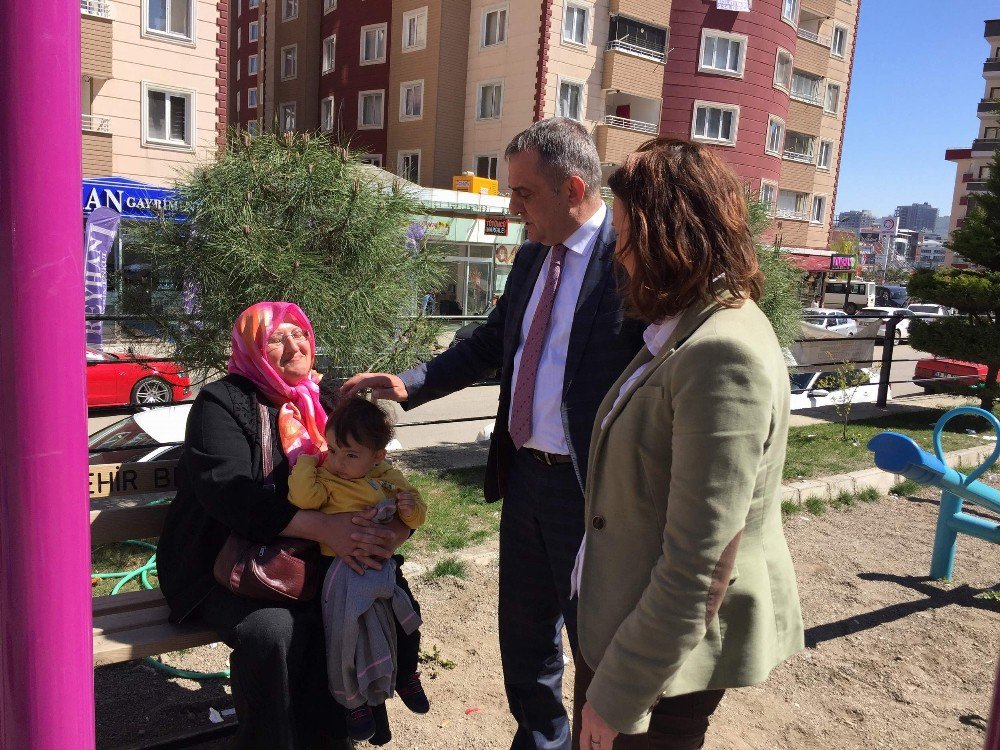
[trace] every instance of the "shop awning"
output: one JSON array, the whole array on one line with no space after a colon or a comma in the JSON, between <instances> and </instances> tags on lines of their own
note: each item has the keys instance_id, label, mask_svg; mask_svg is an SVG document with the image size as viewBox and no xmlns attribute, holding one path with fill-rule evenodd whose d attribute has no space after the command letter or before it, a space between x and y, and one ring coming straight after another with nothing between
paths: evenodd
<instances>
[{"instance_id":1,"label":"shop awning","mask_svg":"<svg viewBox=\"0 0 1000 750\"><path fill-rule=\"evenodd\" d=\"M825 272L830 271L831 255L812 255L789 253L782 253L782 257L790 263L805 272Z\"/></svg>"},{"instance_id":2,"label":"shop awning","mask_svg":"<svg viewBox=\"0 0 1000 750\"><path fill-rule=\"evenodd\" d=\"M172 189L148 184L129 178L111 176L107 177L84 178L82 188L82 206L84 216L88 216L96 208L105 207L115 210L125 219L146 220L157 218L162 214L177 220L183 219L182 203L176 191Z\"/></svg>"}]
</instances>

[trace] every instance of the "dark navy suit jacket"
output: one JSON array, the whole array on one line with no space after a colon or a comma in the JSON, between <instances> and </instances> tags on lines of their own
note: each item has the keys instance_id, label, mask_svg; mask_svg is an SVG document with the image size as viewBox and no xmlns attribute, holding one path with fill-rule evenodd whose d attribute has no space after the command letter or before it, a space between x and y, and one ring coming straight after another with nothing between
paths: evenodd
<instances>
[{"instance_id":1,"label":"dark navy suit jacket","mask_svg":"<svg viewBox=\"0 0 1000 750\"><path fill-rule=\"evenodd\" d=\"M625 317L611 258L615 243L615 234L608 211L586 271L578 299L568 347L560 412L569 450L582 489L585 483L591 434L597 410L608 390L643 344L644 323ZM470 337L427 362L399 375L407 386L408 400L403 406L408 409L459 390L500 371L501 385L498 413L490 447L484 491L486 500L495 501L504 496L508 472L514 448L508 429L514 358L521 341L521 330L526 309L549 247L528 241L518 250L503 294L485 323Z\"/></svg>"}]
</instances>

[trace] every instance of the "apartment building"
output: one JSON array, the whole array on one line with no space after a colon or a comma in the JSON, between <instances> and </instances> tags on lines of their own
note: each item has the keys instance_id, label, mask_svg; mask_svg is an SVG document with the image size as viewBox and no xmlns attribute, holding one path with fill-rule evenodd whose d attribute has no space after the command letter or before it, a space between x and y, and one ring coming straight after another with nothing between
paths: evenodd
<instances>
[{"instance_id":1,"label":"apartment building","mask_svg":"<svg viewBox=\"0 0 1000 750\"><path fill-rule=\"evenodd\" d=\"M169 186L179 172L211 156L223 141L227 119L225 102L228 11L225 4L211 0L81 0L81 98L84 177L124 177L154 186Z\"/></svg>"},{"instance_id":2,"label":"apartment building","mask_svg":"<svg viewBox=\"0 0 1000 750\"><path fill-rule=\"evenodd\" d=\"M899 229L923 230L934 232L938 218L938 209L925 202L921 204L914 203L907 206L901 205L896 208L894 214L898 219L898 225Z\"/></svg>"},{"instance_id":3,"label":"apartment building","mask_svg":"<svg viewBox=\"0 0 1000 750\"><path fill-rule=\"evenodd\" d=\"M962 225L970 205L974 204L976 193L985 191L991 162L996 151L1000 149L1000 92L1000 18L985 21L984 36L988 45L988 53L983 65L984 88L983 95L977 107L979 122L978 136L969 148L954 148L946 151L945 159L956 163L957 167L949 229L949 233ZM966 261L948 249L944 265L963 267L967 265Z\"/></svg>"},{"instance_id":4,"label":"apartment building","mask_svg":"<svg viewBox=\"0 0 1000 750\"><path fill-rule=\"evenodd\" d=\"M452 176L466 170L507 183L503 150L513 136L536 120L557 115L578 119L593 133L606 175L644 141L659 134L691 138L711 145L775 210L773 233L788 248L826 249L831 228L860 0L757 0L753 4L719 0L448 0L367 0L362 4L331 0L236 0L234 67L243 78L236 87L234 119L247 127L322 128L369 151L371 161L423 185L448 188ZM295 93L277 91L293 57L295 70L321 70L319 85L297 79ZM319 44L292 39L295 19L321 31ZM246 113L246 95L254 97L254 112Z\"/></svg>"}]
</instances>

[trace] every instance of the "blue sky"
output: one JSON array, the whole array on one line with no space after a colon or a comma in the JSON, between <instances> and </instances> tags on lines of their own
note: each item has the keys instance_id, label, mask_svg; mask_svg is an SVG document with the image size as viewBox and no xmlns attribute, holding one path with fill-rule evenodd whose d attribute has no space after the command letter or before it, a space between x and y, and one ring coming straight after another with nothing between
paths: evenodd
<instances>
[{"instance_id":1,"label":"blue sky","mask_svg":"<svg viewBox=\"0 0 1000 750\"><path fill-rule=\"evenodd\" d=\"M867 208L879 215L890 215L896 206L927 201L943 214L950 213L956 165L943 159L946 148L969 147L980 126L975 111L986 87L981 69L990 49L983 36L985 20L1000 18L1000 4L995 0L862 0L858 35L837 198L836 212Z\"/></svg>"}]
</instances>

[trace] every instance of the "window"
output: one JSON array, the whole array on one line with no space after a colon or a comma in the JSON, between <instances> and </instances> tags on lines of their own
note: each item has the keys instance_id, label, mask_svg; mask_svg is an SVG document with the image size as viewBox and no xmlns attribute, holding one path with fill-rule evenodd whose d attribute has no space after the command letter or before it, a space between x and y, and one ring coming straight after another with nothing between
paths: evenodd
<instances>
[{"instance_id":1,"label":"window","mask_svg":"<svg viewBox=\"0 0 1000 750\"><path fill-rule=\"evenodd\" d=\"M1000 87L991 87L990 91L989 98L993 99L1000 98Z\"/></svg>"},{"instance_id":2,"label":"window","mask_svg":"<svg viewBox=\"0 0 1000 750\"><path fill-rule=\"evenodd\" d=\"M497 179L497 175L498 157L494 155L479 155L475 157L475 175L491 179Z\"/></svg>"},{"instance_id":3,"label":"window","mask_svg":"<svg viewBox=\"0 0 1000 750\"><path fill-rule=\"evenodd\" d=\"M812 207L812 211L810 219L812 223L823 223L825 215L826 203L826 196L817 195L813 197Z\"/></svg>"},{"instance_id":4,"label":"window","mask_svg":"<svg viewBox=\"0 0 1000 750\"><path fill-rule=\"evenodd\" d=\"M847 28L835 24L831 44L831 55L838 57L844 57L846 48Z\"/></svg>"},{"instance_id":5,"label":"window","mask_svg":"<svg viewBox=\"0 0 1000 750\"><path fill-rule=\"evenodd\" d=\"M786 190L779 190L776 210L775 215L782 218L805 220L809 218L807 211L808 194Z\"/></svg>"},{"instance_id":6,"label":"window","mask_svg":"<svg viewBox=\"0 0 1000 750\"><path fill-rule=\"evenodd\" d=\"M482 25L481 46L486 47L506 44L508 7L504 5L485 9L482 18Z\"/></svg>"},{"instance_id":7,"label":"window","mask_svg":"<svg viewBox=\"0 0 1000 750\"><path fill-rule=\"evenodd\" d=\"M154 145L188 149L193 147L194 121L194 92L159 88L143 82L143 145Z\"/></svg>"},{"instance_id":8,"label":"window","mask_svg":"<svg viewBox=\"0 0 1000 750\"><path fill-rule=\"evenodd\" d=\"M247 131L252 137L260 134L260 128L258 120L252 120L247 123Z\"/></svg>"},{"instance_id":9,"label":"window","mask_svg":"<svg viewBox=\"0 0 1000 750\"><path fill-rule=\"evenodd\" d=\"M382 154L365 154L360 157L361 163L369 164L378 167L382 166Z\"/></svg>"},{"instance_id":10,"label":"window","mask_svg":"<svg viewBox=\"0 0 1000 750\"><path fill-rule=\"evenodd\" d=\"M387 24L364 26L361 30L361 53L360 60L361 64L371 64L384 63L386 58L386 42Z\"/></svg>"},{"instance_id":11,"label":"window","mask_svg":"<svg viewBox=\"0 0 1000 750\"><path fill-rule=\"evenodd\" d=\"M823 140L820 143L817 162L817 168L827 170L829 170L832 158L833 141Z\"/></svg>"},{"instance_id":12,"label":"window","mask_svg":"<svg viewBox=\"0 0 1000 750\"><path fill-rule=\"evenodd\" d=\"M249 24L249 29L248 38L249 42L256 42L259 37L259 21L254 21Z\"/></svg>"},{"instance_id":13,"label":"window","mask_svg":"<svg viewBox=\"0 0 1000 750\"><path fill-rule=\"evenodd\" d=\"M777 196L777 188L776 184L762 181L760 186L759 201L767 205L771 213L773 213Z\"/></svg>"},{"instance_id":14,"label":"window","mask_svg":"<svg viewBox=\"0 0 1000 750\"><path fill-rule=\"evenodd\" d=\"M256 108L258 104L258 91L257 87L250 87L247 92L247 104L248 108Z\"/></svg>"},{"instance_id":15,"label":"window","mask_svg":"<svg viewBox=\"0 0 1000 750\"><path fill-rule=\"evenodd\" d=\"M284 103L279 106L280 118L280 128L281 132L285 132L294 131L296 126L296 103Z\"/></svg>"},{"instance_id":16,"label":"window","mask_svg":"<svg viewBox=\"0 0 1000 750\"><path fill-rule=\"evenodd\" d=\"M328 132L332 131L334 126L334 96L329 96L321 100L320 126L323 131Z\"/></svg>"},{"instance_id":17,"label":"window","mask_svg":"<svg viewBox=\"0 0 1000 750\"><path fill-rule=\"evenodd\" d=\"M337 0L323 0L323 10L324 14L332 11L337 8Z\"/></svg>"},{"instance_id":18,"label":"window","mask_svg":"<svg viewBox=\"0 0 1000 750\"><path fill-rule=\"evenodd\" d=\"M237 28L237 48L243 47L242 46L242 28Z\"/></svg>"},{"instance_id":19,"label":"window","mask_svg":"<svg viewBox=\"0 0 1000 750\"><path fill-rule=\"evenodd\" d=\"M745 36L729 34L719 31L705 29L702 33L702 38L699 71L742 77L744 68L745 51L747 40Z\"/></svg>"},{"instance_id":20,"label":"window","mask_svg":"<svg viewBox=\"0 0 1000 750\"><path fill-rule=\"evenodd\" d=\"M696 101L694 107L694 115L692 127L692 138L697 140L714 142L719 144L734 145L736 141L738 123L739 107L733 106Z\"/></svg>"},{"instance_id":21,"label":"window","mask_svg":"<svg viewBox=\"0 0 1000 750\"><path fill-rule=\"evenodd\" d=\"M336 34L323 39L322 66L322 73L332 72L335 68L336 42Z\"/></svg>"},{"instance_id":22,"label":"window","mask_svg":"<svg viewBox=\"0 0 1000 750\"><path fill-rule=\"evenodd\" d=\"M241 60L237 59L236 78L238 82L241 78Z\"/></svg>"},{"instance_id":23,"label":"window","mask_svg":"<svg viewBox=\"0 0 1000 750\"><path fill-rule=\"evenodd\" d=\"M831 114L839 113L841 89L841 85L827 82L826 93L824 103L824 112Z\"/></svg>"},{"instance_id":24,"label":"window","mask_svg":"<svg viewBox=\"0 0 1000 750\"><path fill-rule=\"evenodd\" d=\"M427 20L427 6L403 14L402 43L402 51L407 52L426 48Z\"/></svg>"},{"instance_id":25,"label":"window","mask_svg":"<svg viewBox=\"0 0 1000 750\"><path fill-rule=\"evenodd\" d=\"M610 20L608 36L608 49L616 49L632 54L651 58L659 62L664 62L666 54L667 30L625 17L612 15Z\"/></svg>"},{"instance_id":26,"label":"window","mask_svg":"<svg viewBox=\"0 0 1000 750\"><path fill-rule=\"evenodd\" d=\"M413 183L419 184L420 150L415 151L400 151L398 156L397 173L399 176Z\"/></svg>"},{"instance_id":27,"label":"window","mask_svg":"<svg viewBox=\"0 0 1000 750\"><path fill-rule=\"evenodd\" d=\"M558 92L557 112L557 116L570 118L581 121L583 112L583 83L563 80L560 80Z\"/></svg>"},{"instance_id":28,"label":"window","mask_svg":"<svg viewBox=\"0 0 1000 750\"><path fill-rule=\"evenodd\" d=\"M359 92L358 129L381 129L383 125L384 90L372 90Z\"/></svg>"},{"instance_id":29,"label":"window","mask_svg":"<svg viewBox=\"0 0 1000 750\"><path fill-rule=\"evenodd\" d=\"M792 55L786 50L779 48L777 52L774 77L774 86L787 92L791 90L791 85L793 69Z\"/></svg>"},{"instance_id":30,"label":"window","mask_svg":"<svg viewBox=\"0 0 1000 750\"><path fill-rule=\"evenodd\" d=\"M258 54L249 55L247 69L249 75L256 75L258 71Z\"/></svg>"},{"instance_id":31,"label":"window","mask_svg":"<svg viewBox=\"0 0 1000 750\"><path fill-rule=\"evenodd\" d=\"M298 17L299 7L299 0L283 0L282 9L282 20L285 21L292 20Z\"/></svg>"},{"instance_id":32,"label":"window","mask_svg":"<svg viewBox=\"0 0 1000 750\"><path fill-rule=\"evenodd\" d=\"M297 45L292 45L281 48L281 80L287 80L296 78L297 72Z\"/></svg>"},{"instance_id":33,"label":"window","mask_svg":"<svg viewBox=\"0 0 1000 750\"><path fill-rule=\"evenodd\" d=\"M786 159L810 164L814 163L814 155L815 139L813 136L792 131L787 131L785 139L783 157Z\"/></svg>"},{"instance_id":34,"label":"window","mask_svg":"<svg viewBox=\"0 0 1000 750\"><path fill-rule=\"evenodd\" d=\"M502 110L503 82L480 83L478 87L477 100L478 104L477 111L477 120L496 119L500 119Z\"/></svg>"},{"instance_id":35,"label":"window","mask_svg":"<svg viewBox=\"0 0 1000 750\"><path fill-rule=\"evenodd\" d=\"M782 0L782 11L781 16L783 20L797 27L799 15L799 0Z\"/></svg>"},{"instance_id":36,"label":"window","mask_svg":"<svg viewBox=\"0 0 1000 750\"><path fill-rule=\"evenodd\" d=\"M582 6L566 3L564 13L562 33L562 41L578 45L586 45L587 41L588 19L588 9Z\"/></svg>"},{"instance_id":37,"label":"window","mask_svg":"<svg viewBox=\"0 0 1000 750\"><path fill-rule=\"evenodd\" d=\"M259 0L248 0L248 8L251 9L258 8L259 6Z\"/></svg>"},{"instance_id":38,"label":"window","mask_svg":"<svg viewBox=\"0 0 1000 750\"><path fill-rule=\"evenodd\" d=\"M156 35L163 35L185 41L193 42L195 22L194 15L195 0L145 0L144 27L143 32Z\"/></svg>"},{"instance_id":39,"label":"window","mask_svg":"<svg viewBox=\"0 0 1000 750\"><path fill-rule=\"evenodd\" d=\"M400 120L414 120L422 118L423 80L405 82L400 85Z\"/></svg>"},{"instance_id":40,"label":"window","mask_svg":"<svg viewBox=\"0 0 1000 750\"><path fill-rule=\"evenodd\" d=\"M765 146L765 152L773 155L780 156L784 137L784 122L779 117L771 116L769 120L767 140Z\"/></svg>"},{"instance_id":41,"label":"window","mask_svg":"<svg viewBox=\"0 0 1000 750\"><path fill-rule=\"evenodd\" d=\"M990 170L990 166L980 166L978 170L978 180L985 180L989 178Z\"/></svg>"},{"instance_id":42,"label":"window","mask_svg":"<svg viewBox=\"0 0 1000 750\"><path fill-rule=\"evenodd\" d=\"M820 91L823 78L797 70L793 70L791 85L791 97L813 104L821 104L822 100Z\"/></svg>"},{"instance_id":43,"label":"window","mask_svg":"<svg viewBox=\"0 0 1000 750\"><path fill-rule=\"evenodd\" d=\"M983 139L995 139L1000 138L1000 127L984 127Z\"/></svg>"}]
</instances>

